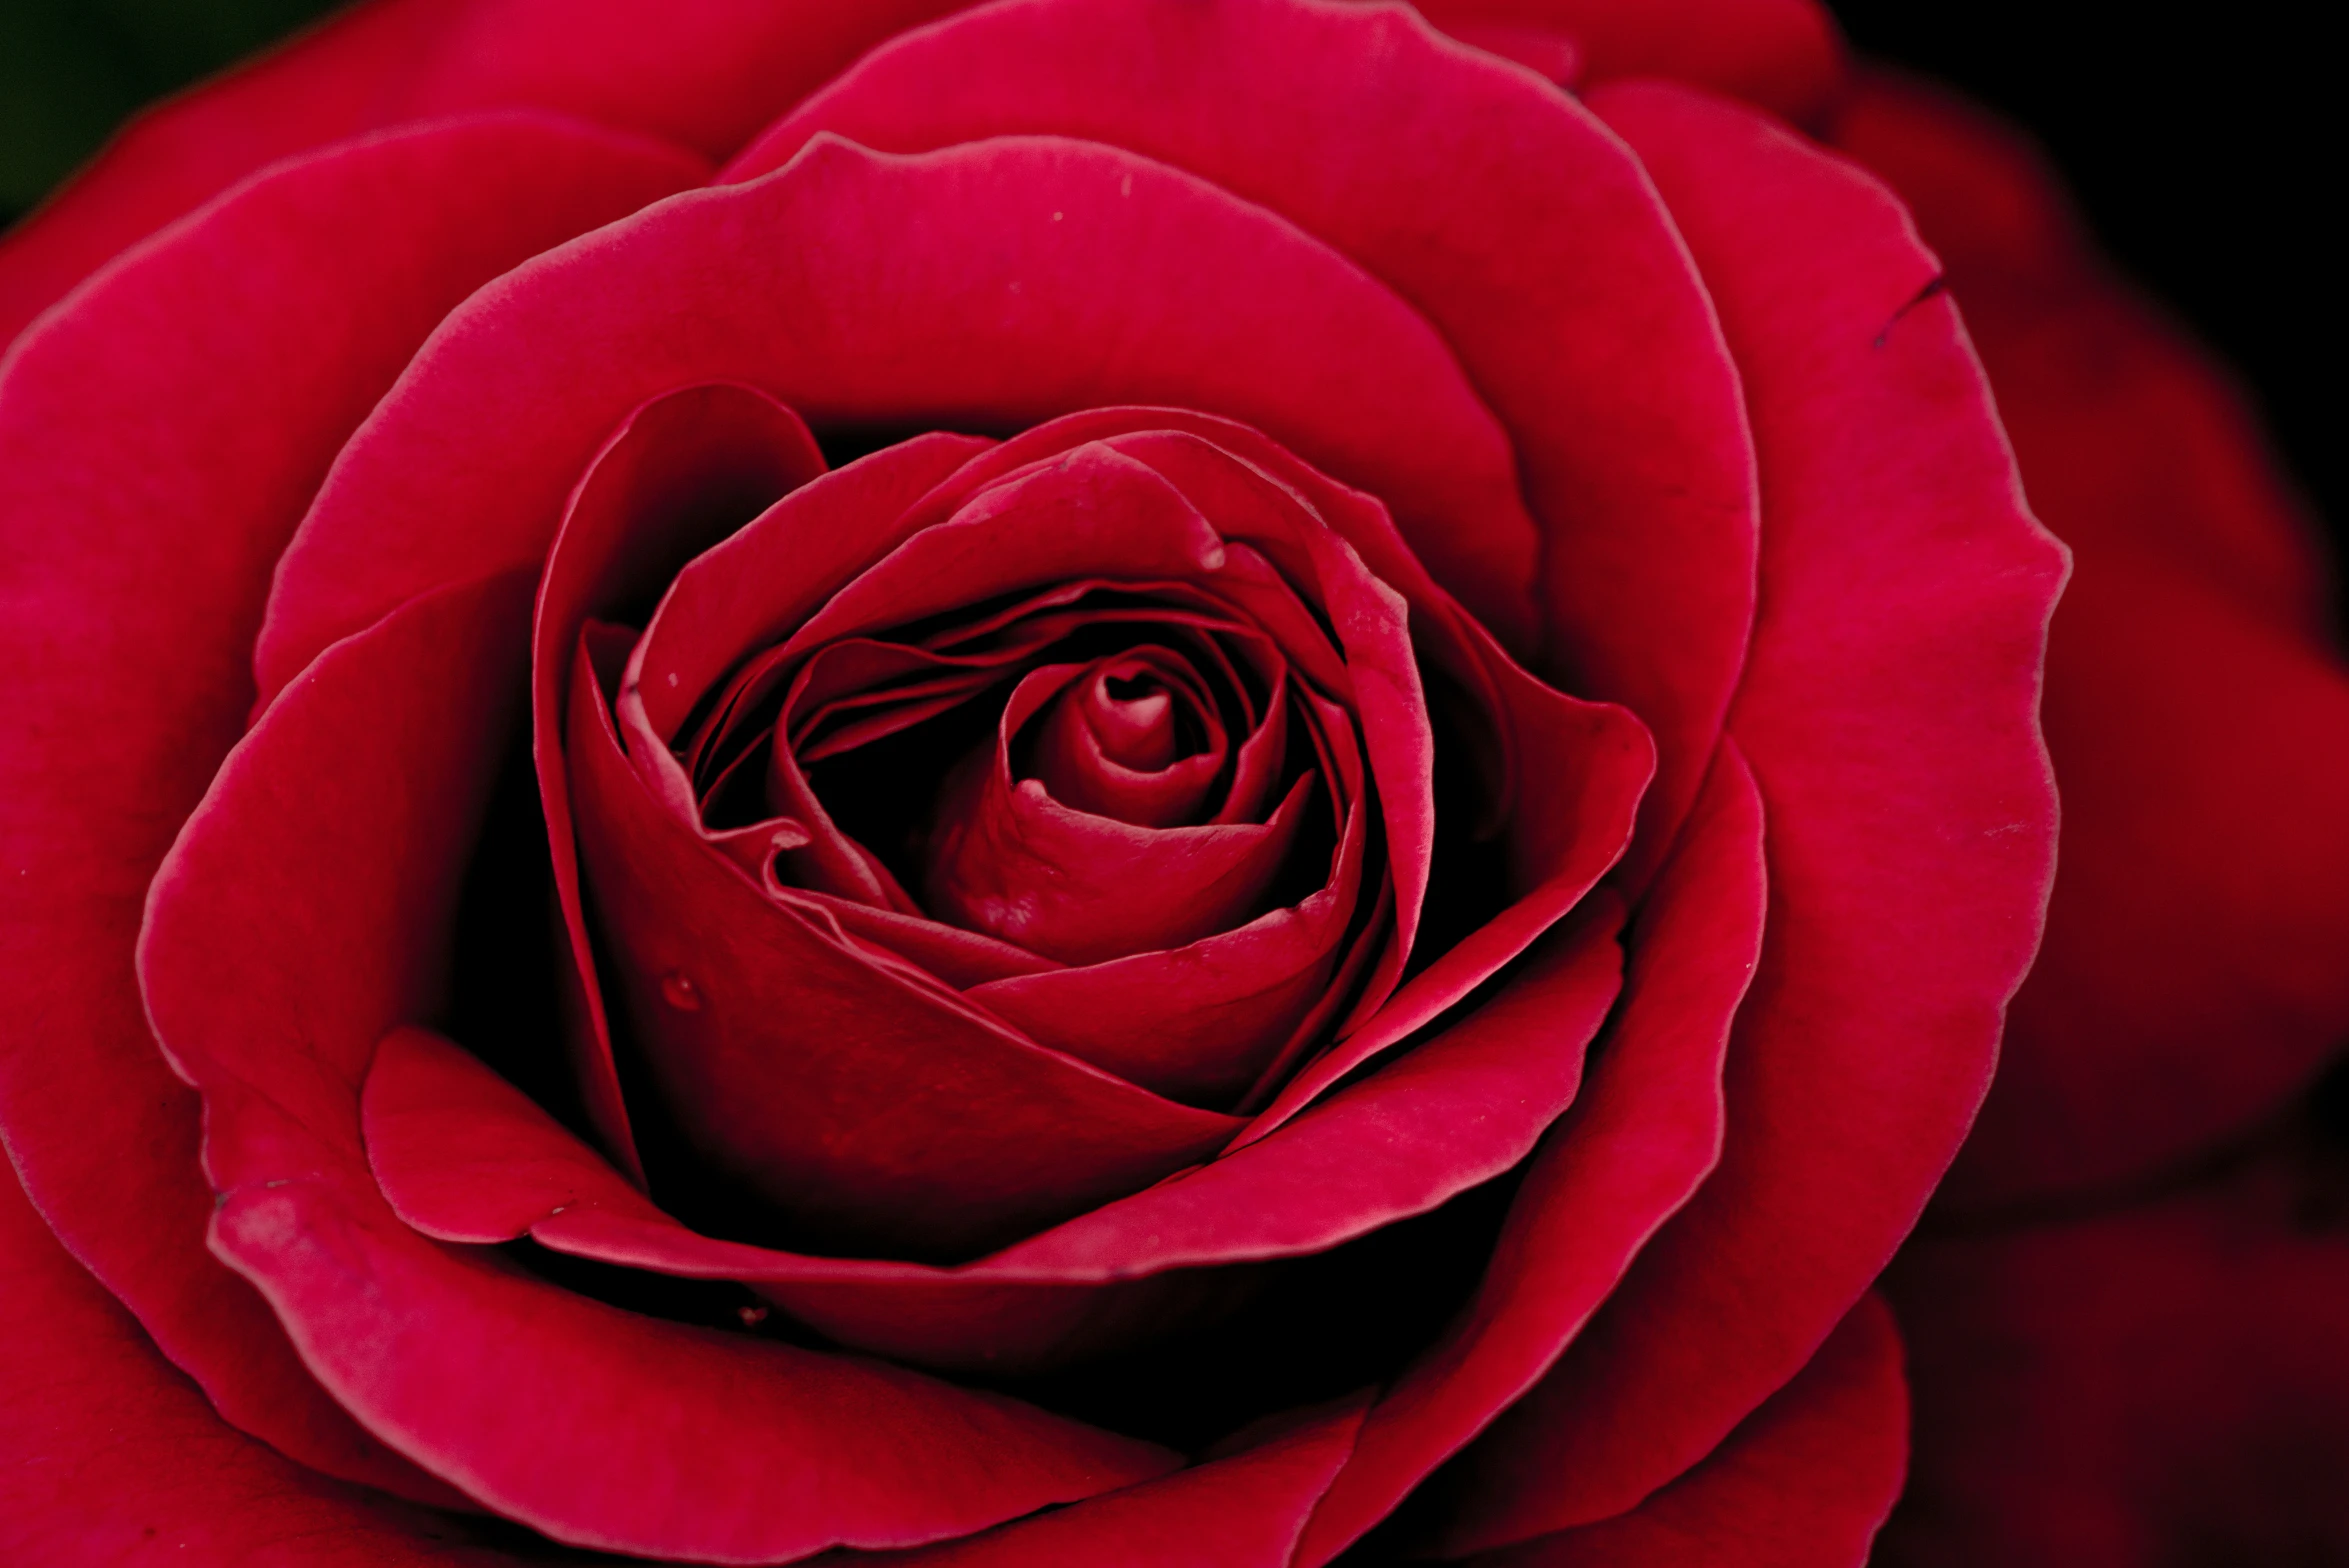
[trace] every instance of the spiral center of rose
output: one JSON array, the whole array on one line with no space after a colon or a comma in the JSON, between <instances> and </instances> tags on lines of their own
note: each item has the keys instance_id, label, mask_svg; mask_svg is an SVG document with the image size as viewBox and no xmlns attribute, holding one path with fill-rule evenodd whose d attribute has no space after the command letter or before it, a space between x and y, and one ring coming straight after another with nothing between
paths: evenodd
<instances>
[{"instance_id":1,"label":"spiral center of rose","mask_svg":"<svg viewBox=\"0 0 2349 1568\"><path fill-rule=\"evenodd\" d=\"M1494 700L1480 652L1411 558L1387 513L1246 428L1170 409L1073 414L998 445L943 435L895 445L806 484L680 569L641 635L598 622L582 631L572 735L586 873L628 989L627 1023L684 1141L832 1244L879 1238L940 1257L999 1242L1115 1191L1132 1191L1223 1146L1405 983L1430 896L1436 751L1412 621L1423 603L1436 660L1479 709ZM982 1192L955 1175L983 1144L991 1173L1037 1147L1022 1129L1089 1149ZM908 1097L969 1112L960 1143L906 1144ZM688 906L663 884L688 875L703 889ZM658 910L728 911L688 927Z\"/></svg>"}]
</instances>

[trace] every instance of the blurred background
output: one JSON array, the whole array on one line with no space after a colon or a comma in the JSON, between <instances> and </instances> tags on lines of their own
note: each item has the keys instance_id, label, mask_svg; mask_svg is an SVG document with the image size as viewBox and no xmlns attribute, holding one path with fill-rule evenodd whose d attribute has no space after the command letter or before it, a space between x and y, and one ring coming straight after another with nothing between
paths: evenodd
<instances>
[{"instance_id":1,"label":"blurred background","mask_svg":"<svg viewBox=\"0 0 2349 1568\"><path fill-rule=\"evenodd\" d=\"M1958 87L2032 129L2065 172L2109 251L2236 365L2266 409L2279 446L2339 543L2349 532L2349 387L2341 247L2324 236L2349 180L2349 138L2331 50L2318 44L2315 10L2293 0L2240 0L2182 26L2088 0L1976 0L1958 7L1912 0L1844 0L1833 7L1859 49ZM140 104L229 64L331 8L320 0L0 0L0 222L17 219Z\"/></svg>"},{"instance_id":2,"label":"blurred background","mask_svg":"<svg viewBox=\"0 0 2349 1568\"><path fill-rule=\"evenodd\" d=\"M2349 381L2343 374L2349 338L2341 242L2325 238L2349 180L2349 123L2338 83L2337 50L2318 44L2319 9L2280 0L2240 0L2192 15L2191 24L2163 23L2153 9L2112 7L2093 0L1975 0L1954 7L1911 0L1830 0L1857 49L1957 87L2029 129L2049 152L2111 255L2236 368L2266 412L2277 445L2339 548L2349 541Z\"/></svg>"}]
</instances>

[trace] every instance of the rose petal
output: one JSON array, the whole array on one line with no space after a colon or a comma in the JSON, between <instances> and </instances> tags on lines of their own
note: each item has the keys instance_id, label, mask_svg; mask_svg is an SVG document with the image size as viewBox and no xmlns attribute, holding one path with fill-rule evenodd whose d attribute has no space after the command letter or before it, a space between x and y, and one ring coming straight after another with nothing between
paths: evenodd
<instances>
[{"instance_id":1,"label":"rose petal","mask_svg":"<svg viewBox=\"0 0 2349 1568\"><path fill-rule=\"evenodd\" d=\"M273 563L335 450L438 318L482 281L525 257L699 177L688 155L536 116L509 116L423 127L334 148L263 174L106 269L12 349L0 374L0 515L8 519L8 579L0 625L14 677L12 743L0 750L6 877L0 877L0 988L11 1016L43 1022L0 1066L0 1121L36 1204L79 1256L235 1422L317 1469L440 1500L449 1494L359 1432L310 1382L253 1294L202 1250L209 1205L195 1169L196 1107L157 1056L130 969L147 880L242 726L252 697L248 661Z\"/></svg>"},{"instance_id":2,"label":"rose petal","mask_svg":"<svg viewBox=\"0 0 2349 1568\"><path fill-rule=\"evenodd\" d=\"M979 928L1065 964L1096 964L1136 953L1186 946L1253 920L1288 863L1299 825L1318 787L1317 775L1301 775L1265 822L1154 829L1096 816L1059 803L1038 780L1013 780L1008 755L1011 736L1045 696L1025 681L1006 704L998 741L948 777L941 789L924 902L932 916Z\"/></svg>"},{"instance_id":3,"label":"rose petal","mask_svg":"<svg viewBox=\"0 0 2349 1568\"><path fill-rule=\"evenodd\" d=\"M1512 734L1514 811L1504 838L1514 885L1525 889L1509 905L1407 982L1350 1033L1286 1084L1240 1136L1242 1144L1262 1137L1361 1066L1429 1025L1518 956L1577 905L1621 857L1632 838L1634 819L1655 767L1656 749L1638 720L1617 706L1579 702L1540 684L1488 642L1481 651L1487 674L1502 695L1497 718Z\"/></svg>"},{"instance_id":4,"label":"rose petal","mask_svg":"<svg viewBox=\"0 0 2349 1568\"><path fill-rule=\"evenodd\" d=\"M1626 1279L1601 1318L1489 1442L1552 1460L1537 1474L1494 1475L1478 1504L1476 1544L1497 1544L1619 1513L1693 1463L1801 1365L1888 1259L1947 1165L1987 1084L2003 1006L2034 950L2052 856L2054 806L2034 716L2046 616L2064 573L2061 551L2027 516L1985 386L1948 301L1928 296L1936 267L1882 187L1746 111L1662 86L1598 92L1594 104L1644 158L1706 272L1754 408L1764 492L1764 602L1750 669L1732 720L1769 810L1770 935L1729 1063L1730 1128L1721 1167Z\"/></svg>"},{"instance_id":5,"label":"rose petal","mask_svg":"<svg viewBox=\"0 0 2349 1568\"><path fill-rule=\"evenodd\" d=\"M815 894L803 894L809 903L827 910L849 936L896 953L958 989L970 990L999 980L1055 972L1061 965L980 933L897 912Z\"/></svg>"},{"instance_id":6,"label":"rose petal","mask_svg":"<svg viewBox=\"0 0 2349 1568\"><path fill-rule=\"evenodd\" d=\"M586 1205L640 1221L664 1216L633 1184L532 1101L459 1045L425 1028L405 1024L384 1035L373 1055L361 1093L362 1134L368 1161L389 1204L400 1219L437 1240L482 1244L514 1241L547 1216Z\"/></svg>"},{"instance_id":7,"label":"rose petal","mask_svg":"<svg viewBox=\"0 0 2349 1568\"><path fill-rule=\"evenodd\" d=\"M773 899L647 793L620 748L594 668L584 659L576 669L568 754L591 909L616 958L614 980L646 1066L697 1149L828 1240L932 1252L980 1251L1181 1169L1230 1137L1234 1119L1177 1105L1034 1043L904 965L884 966L802 904Z\"/></svg>"},{"instance_id":8,"label":"rose petal","mask_svg":"<svg viewBox=\"0 0 2349 1568\"><path fill-rule=\"evenodd\" d=\"M1224 409L1408 511L1448 517L1515 505L1507 442L1431 328L1386 289L1294 228L1193 178L1114 149L1048 138L1008 139L918 158L886 158L831 140L772 177L668 201L512 272L452 316L342 454L282 568L256 663L265 691L274 690L319 647L428 585L543 556L564 494L604 435L644 398L682 383L741 380L796 408L813 424L1021 425L1084 405L1154 401ZM389 562L379 542L395 526L407 547Z\"/></svg>"},{"instance_id":9,"label":"rose petal","mask_svg":"<svg viewBox=\"0 0 2349 1568\"><path fill-rule=\"evenodd\" d=\"M533 623L533 758L548 835L557 897L570 945L571 966L561 972L575 987L568 1012L574 1072L596 1131L637 1181L644 1180L613 1060L609 1026L581 904L568 784L562 757L562 719L573 651L586 618L611 616L629 599L651 599L690 557L823 469L822 458L796 415L751 389L718 385L668 394L633 412L593 461L571 498L542 576Z\"/></svg>"},{"instance_id":10,"label":"rose petal","mask_svg":"<svg viewBox=\"0 0 2349 1568\"><path fill-rule=\"evenodd\" d=\"M570 1543L641 1555L743 1563L782 1561L831 1545L890 1546L958 1536L1051 1503L1071 1501L1173 1468L1173 1455L885 1365L646 1319L424 1240L379 1209L309 1178L228 1195L217 1226L222 1255L260 1279L321 1380L398 1444L479 1494L501 1513Z\"/></svg>"},{"instance_id":11,"label":"rose petal","mask_svg":"<svg viewBox=\"0 0 2349 1568\"><path fill-rule=\"evenodd\" d=\"M1199 1293L1194 1275L1108 1283L996 1278L983 1263L954 1270L907 1263L798 1255L700 1236L654 1207L609 1164L465 1050L426 1030L401 1027L382 1041L364 1088L362 1112L369 1161L386 1198L400 1218L436 1240L491 1244L528 1236L557 1252L690 1279L740 1279L846 1342L887 1349L901 1357L996 1374L1054 1364L1178 1319Z\"/></svg>"},{"instance_id":12,"label":"rose petal","mask_svg":"<svg viewBox=\"0 0 2349 1568\"><path fill-rule=\"evenodd\" d=\"M1747 992L1760 948L1765 891L1761 804L1734 742L1726 744L1685 828L1681 846L1659 874L1632 939L1625 996L1576 1109L1548 1135L1516 1199L1478 1295L1454 1328L1411 1367L1375 1408L1346 1470L1319 1510L1298 1557L1302 1566L1325 1562L1381 1520L1428 1475L1536 1382L1617 1284L1634 1256L1712 1169L1722 1143L1721 1071L1732 1020ZM1490 1468L1556 1479L1542 1452L1499 1442L1471 1452L1465 1533L1476 1530L1475 1478ZM1277 1147L1285 1133L1257 1147Z\"/></svg>"},{"instance_id":13,"label":"rose petal","mask_svg":"<svg viewBox=\"0 0 2349 1568\"><path fill-rule=\"evenodd\" d=\"M2105 272L2049 170L1983 114L1904 82L1867 83L1839 123L1838 141L1901 189L1951 266L1950 280L1998 395L2035 510L2080 553L2081 572L2055 619L2048 663L2047 729L2068 809L2065 841L2044 950L2014 1004L1998 1078L1940 1201L1976 1209L2134 1183L2245 1133L2306 1087L2349 1030L2349 682L2328 630L2329 590L2309 518L2291 495L2239 393L2206 358Z\"/></svg>"},{"instance_id":14,"label":"rose petal","mask_svg":"<svg viewBox=\"0 0 2349 1568\"><path fill-rule=\"evenodd\" d=\"M1523 66L1559 86L1571 90L1579 88L1586 62L1581 47L1572 36L1547 25L1479 21L1468 15L1444 16L1437 7L1422 12L1451 38Z\"/></svg>"},{"instance_id":15,"label":"rose petal","mask_svg":"<svg viewBox=\"0 0 2349 1568\"><path fill-rule=\"evenodd\" d=\"M1328 883L1300 902L1180 948L1137 953L1098 964L993 980L970 988L970 997L1040 1041L1187 1103L1227 1103L1260 1078L1316 1013L1331 1013L1345 1002L1345 986L1337 986L1342 948L1360 902L1367 832L1358 765L1342 786L1351 798ZM1356 941L1376 940L1374 918Z\"/></svg>"},{"instance_id":16,"label":"rose petal","mask_svg":"<svg viewBox=\"0 0 2349 1568\"><path fill-rule=\"evenodd\" d=\"M99 263L274 159L301 153L341 137L430 115L536 105L679 139L718 156L878 42L953 9L954 0L868 0L855 6L808 0L476 0L455 26L444 0L382 0L343 12L229 74L142 112L67 189L0 240L0 343ZM1598 42L1606 74L1686 75L1801 120L1836 74L1832 30L1817 7L1787 0L1721 0L1686 8L1608 1L1561 11L1553 0L1531 22L1557 22Z\"/></svg>"},{"instance_id":17,"label":"rose petal","mask_svg":"<svg viewBox=\"0 0 2349 1568\"><path fill-rule=\"evenodd\" d=\"M1312 1507L1347 1453L1361 1418L1361 1400L1283 1430L1228 1456L963 1541L875 1560L875 1568L1040 1568L1115 1563L1120 1568L1285 1568Z\"/></svg>"},{"instance_id":18,"label":"rose petal","mask_svg":"<svg viewBox=\"0 0 2349 1568\"><path fill-rule=\"evenodd\" d=\"M1380 1072L1330 1097L1317 1117L1299 1117L1284 1129L1181 1176L1005 1250L1000 1262L1027 1270L1101 1269L1115 1273L1319 1250L1361 1232L1365 1207L1391 1219L1419 1211L1515 1164L1572 1098L1583 1051L1620 984L1612 938L1621 908L1599 899L1520 977L1484 1006ZM1407 1117L1432 1123L1412 1138L1399 1135ZM1378 1168L1348 1180L1339 1171L1366 1163ZM1466 1109L1468 1099L1492 1106L1478 1115Z\"/></svg>"},{"instance_id":19,"label":"rose petal","mask_svg":"<svg viewBox=\"0 0 2349 1568\"><path fill-rule=\"evenodd\" d=\"M1081 1217L994 1257L954 1268L792 1254L699 1237L652 1209L610 1166L521 1095L454 1047L416 1030L386 1038L365 1089L366 1141L375 1173L396 1212L431 1236L480 1243L527 1234L561 1252L687 1277L736 1279L755 1286L839 1337L902 1356L997 1369L1041 1359L1118 1293L1113 1283L1176 1270L1318 1251L1430 1208L1519 1161L1575 1093L1584 1048L1616 991L1615 912L1608 910L1560 937L1495 1004L1382 1073L1308 1110L1286 1129L1243 1151Z\"/></svg>"},{"instance_id":20,"label":"rose petal","mask_svg":"<svg viewBox=\"0 0 2349 1568\"><path fill-rule=\"evenodd\" d=\"M768 643L781 641L847 582L903 541L902 520L915 504L990 445L984 441L935 432L883 449L792 492L726 540L699 555L676 574L642 638L640 697L650 733L659 743L675 742L687 717L732 667Z\"/></svg>"},{"instance_id":21,"label":"rose petal","mask_svg":"<svg viewBox=\"0 0 2349 1568\"><path fill-rule=\"evenodd\" d=\"M122 1306L72 1261L26 1203L12 1176L0 1175L0 1269L9 1281L0 1308L0 1449L17 1460L0 1470L0 1554L17 1563L127 1562L160 1555L185 1564L313 1565L321 1568L493 1568L509 1558L452 1545L453 1521L325 1480L232 1429L156 1350Z\"/></svg>"},{"instance_id":22,"label":"rose petal","mask_svg":"<svg viewBox=\"0 0 2349 1568\"><path fill-rule=\"evenodd\" d=\"M809 0L480 0L455 14L445 0L379 0L341 11L256 60L141 112L75 180L0 238L0 344L104 261L275 160L307 154L337 140L432 117L528 107L670 138L721 157L795 100L888 35L951 9L954 0L869 0L853 6Z\"/></svg>"},{"instance_id":23,"label":"rose petal","mask_svg":"<svg viewBox=\"0 0 2349 1568\"><path fill-rule=\"evenodd\" d=\"M1754 602L1753 454L1732 366L1702 288L1654 189L1618 141L1565 94L1441 39L1401 7L1035 0L987 6L890 41L768 131L726 170L728 179L779 166L820 130L891 151L919 151L1006 133L1049 132L1106 141L1183 168L1285 216L1391 286L1439 329L1513 438L1539 533L1522 532L1518 507L1433 513L1405 493L1290 442L1333 473L1384 498L1438 578L1521 656L1541 641L1542 667L1575 692L1625 703L1656 733L1662 767L1632 869L1651 871L1703 775L1745 653ZM1742 59L1714 43L1788 40L1743 60L1799 61L1806 81L1832 76L1833 53L1824 15L1805 3L1690 4L1681 27L1661 20L1679 8L1572 6L1598 47L1633 62ZM1519 598L1528 581L1541 587L1537 629Z\"/></svg>"},{"instance_id":24,"label":"rose petal","mask_svg":"<svg viewBox=\"0 0 2349 1568\"><path fill-rule=\"evenodd\" d=\"M1808 124L1832 104L1843 74L1842 52L1831 14L1812 0L1427 0L1422 8L1439 27L1533 26L1557 31L1572 40L1583 59L1583 84L1591 87L1614 78L1666 78L1740 98L1794 124Z\"/></svg>"},{"instance_id":25,"label":"rose petal","mask_svg":"<svg viewBox=\"0 0 2349 1568\"><path fill-rule=\"evenodd\" d=\"M1908 1448L1908 1409L1900 1340L1882 1299L1872 1293L1859 1302L1800 1373L1749 1417L1707 1459L1621 1516L1465 1560L1473 1568L1655 1568L1699 1560L1729 1568L1861 1568L1872 1561L1871 1544L1902 1487Z\"/></svg>"},{"instance_id":26,"label":"rose petal","mask_svg":"<svg viewBox=\"0 0 2349 1568\"><path fill-rule=\"evenodd\" d=\"M1019 1406L885 1367L671 1324L608 1308L484 1254L440 1247L401 1223L382 1202L362 1152L360 1085L380 1035L427 1010L458 875L510 709L522 699L531 576L526 570L433 592L327 654L238 747L158 877L140 952L143 990L163 1040L206 1096L206 1164L222 1195L212 1237L218 1254L263 1290L314 1376L379 1435L501 1514L572 1543L653 1556L741 1562L782 1560L833 1544L904 1545L954 1535L1162 1472L1173 1456ZM331 870L336 897L310 896Z\"/></svg>"}]
</instances>

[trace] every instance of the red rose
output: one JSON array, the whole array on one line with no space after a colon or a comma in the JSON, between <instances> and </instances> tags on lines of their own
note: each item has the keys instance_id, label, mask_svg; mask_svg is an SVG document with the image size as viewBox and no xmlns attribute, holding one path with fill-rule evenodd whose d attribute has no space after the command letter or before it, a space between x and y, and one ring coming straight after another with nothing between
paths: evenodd
<instances>
[{"instance_id":1,"label":"red rose","mask_svg":"<svg viewBox=\"0 0 2349 1568\"><path fill-rule=\"evenodd\" d=\"M1776 1535L1818 1562L1858 1562L1901 1481L1906 1403L1889 1316L1869 1291L1964 1136L2041 921L2054 816L2035 703L2062 553L2031 519L1940 268L1886 188L1808 140L1841 70L1822 16L1781 0L1431 9L1277 0L1013 0L920 25L936 7L386 0L147 120L0 252L14 344L0 373L0 510L10 530L5 1132L33 1212L10 1207L12 1376L37 1493L8 1499L17 1555L67 1560L136 1548L402 1563L530 1539L727 1563L931 1545L930 1561L1324 1563L1375 1529L1418 1552L1640 1562Z\"/></svg>"},{"instance_id":2,"label":"red rose","mask_svg":"<svg viewBox=\"0 0 2349 1568\"><path fill-rule=\"evenodd\" d=\"M1882 1548L1889 1561L1922 1565L2334 1561L2349 1555L2341 1476L2349 1467L2349 1367L2338 1328L2349 1293L2339 1056L2349 1029L2349 699L2317 540L2228 381L2099 262L2037 159L2004 128L1911 82L1864 78L1838 116L1834 140L1900 189L1939 255L1995 387L2035 509L2078 553L2079 571L2052 623L2046 729L2064 796L2062 852L2043 952L2016 1000L1996 1082L1925 1231L1889 1277L1908 1347L1917 1431L1911 1483Z\"/></svg>"}]
</instances>

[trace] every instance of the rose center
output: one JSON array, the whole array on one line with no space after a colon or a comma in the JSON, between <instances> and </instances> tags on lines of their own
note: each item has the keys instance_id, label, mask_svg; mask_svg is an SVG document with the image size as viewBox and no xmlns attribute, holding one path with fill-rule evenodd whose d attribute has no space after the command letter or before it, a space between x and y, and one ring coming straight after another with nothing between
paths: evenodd
<instances>
[{"instance_id":1,"label":"rose center","mask_svg":"<svg viewBox=\"0 0 2349 1568\"><path fill-rule=\"evenodd\" d=\"M1174 700L1147 670L1125 675L1106 673L1085 684L1081 699L1084 720L1099 741L1105 758L1137 772L1161 771L1178 755Z\"/></svg>"},{"instance_id":2,"label":"rose center","mask_svg":"<svg viewBox=\"0 0 2349 1568\"><path fill-rule=\"evenodd\" d=\"M1197 821L1212 813L1211 792L1223 772L1229 749L1225 725L1204 682L1186 659L1166 648L1145 648L1099 660L1076 676L1029 726L1022 775L1038 780L1055 800L1085 812L1143 826L1162 827Z\"/></svg>"}]
</instances>

